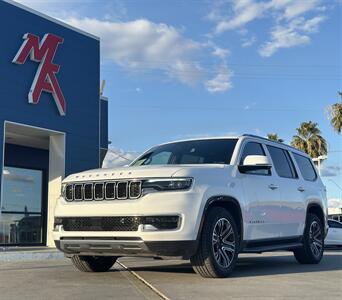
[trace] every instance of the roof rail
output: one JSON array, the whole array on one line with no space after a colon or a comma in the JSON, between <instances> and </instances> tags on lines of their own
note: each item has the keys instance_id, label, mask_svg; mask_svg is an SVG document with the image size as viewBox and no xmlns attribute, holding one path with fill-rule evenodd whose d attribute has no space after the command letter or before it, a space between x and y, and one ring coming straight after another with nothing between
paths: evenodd
<instances>
[{"instance_id":1,"label":"roof rail","mask_svg":"<svg viewBox=\"0 0 342 300\"><path fill-rule=\"evenodd\" d=\"M305 152L290 145L277 141L268 139L268 138L252 134L244 134L241 136L246 137L251 137L260 139L271 142L278 143L276 144L284 145L290 148L303 153L306 155L308 154L306 153Z\"/></svg>"}]
</instances>

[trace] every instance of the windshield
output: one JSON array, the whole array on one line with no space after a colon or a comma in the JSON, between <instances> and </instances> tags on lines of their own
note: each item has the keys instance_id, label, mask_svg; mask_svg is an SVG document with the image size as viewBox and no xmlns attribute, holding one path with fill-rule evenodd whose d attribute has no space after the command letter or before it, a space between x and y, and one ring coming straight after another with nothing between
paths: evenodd
<instances>
[{"instance_id":1,"label":"windshield","mask_svg":"<svg viewBox=\"0 0 342 300\"><path fill-rule=\"evenodd\" d=\"M151 165L167 165L190 164L229 164L237 141L237 139L210 139L208 140L200 140L179 142L162 145L154 148L133 162L132 166Z\"/></svg>"}]
</instances>

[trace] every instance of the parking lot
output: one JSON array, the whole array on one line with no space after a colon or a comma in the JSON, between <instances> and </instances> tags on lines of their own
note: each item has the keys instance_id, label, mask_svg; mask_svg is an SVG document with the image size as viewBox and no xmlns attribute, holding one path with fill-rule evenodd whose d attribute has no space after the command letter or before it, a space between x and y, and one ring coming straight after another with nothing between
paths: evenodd
<instances>
[{"instance_id":1,"label":"parking lot","mask_svg":"<svg viewBox=\"0 0 342 300\"><path fill-rule=\"evenodd\" d=\"M222 279L204 279L195 274L188 262L172 260L158 260L142 258L122 258L109 273L81 273L75 270L67 259L31 262L11 263L0 263L0 281L1 299L147 299L340 299L342 292L342 251L328 251L320 265L298 265L290 252L278 252L259 255L241 255L236 270L230 278Z\"/></svg>"}]
</instances>

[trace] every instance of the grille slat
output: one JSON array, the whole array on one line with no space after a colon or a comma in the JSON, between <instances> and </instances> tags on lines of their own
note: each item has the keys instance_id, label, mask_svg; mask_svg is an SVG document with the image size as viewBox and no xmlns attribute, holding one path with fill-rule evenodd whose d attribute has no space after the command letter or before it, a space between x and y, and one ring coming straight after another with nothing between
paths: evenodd
<instances>
[{"instance_id":1,"label":"grille slat","mask_svg":"<svg viewBox=\"0 0 342 300\"><path fill-rule=\"evenodd\" d=\"M103 200L104 198L104 183L95 183L94 186L94 199L97 200Z\"/></svg>"},{"instance_id":2,"label":"grille slat","mask_svg":"<svg viewBox=\"0 0 342 300\"><path fill-rule=\"evenodd\" d=\"M115 198L116 191L115 189L116 185L115 182L107 182L105 186L105 196L106 200L114 200Z\"/></svg>"},{"instance_id":3,"label":"grille slat","mask_svg":"<svg viewBox=\"0 0 342 300\"><path fill-rule=\"evenodd\" d=\"M141 188L142 184L141 181L131 181L129 185L129 197L133 199L139 198L141 196L142 186Z\"/></svg>"},{"instance_id":4,"label":"grille slat","mask_svg":"<svg viewBox=\"0 0 342 300\"><path fill-rule=\"evenodd\" d=\"M89 200L93 200L93 184L84 184L84 200L89 201Z\"/></svg>"},{"instance_id":5,"label":"grille slat","mask_svg":"<svg viewBox=\"0 0 342 300\"><path fill-rule=\"evenodd\" d=\"M142 182L137 180L133 180L131 181L112 181L104 182L82 183L67 184L65 191L65 200L69 202L74 201L90 201L97 200L95 201L110 200L117 200L136 199L142 196Z\"/></svg>"},{"instance_id":6,"label":"grille slat","mask_svg":"<svg viewBox=\"0 0 342 300\"><path fill-rule=\"evenodd\" d=\"M74 187L74 200L77 201L82 201L83 199L83 185L81 184L75 184Z\"/></svg>"},{"instance_id":7,"label":"grille slat","mask_svg":"<svg viewBox=\"0 0 342 300\"><path fill-rule=\"evenodd\" d=\"M128 197L128 182L118 182L117 185L117 190L116 188L117 194L117 199L122 200L127 199Z\"/></svg>"}]
</instances>

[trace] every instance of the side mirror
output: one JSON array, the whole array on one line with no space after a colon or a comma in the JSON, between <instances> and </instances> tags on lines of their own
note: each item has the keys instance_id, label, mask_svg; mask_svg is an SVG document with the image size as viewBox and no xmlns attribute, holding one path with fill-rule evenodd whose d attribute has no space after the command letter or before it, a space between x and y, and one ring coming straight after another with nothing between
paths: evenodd
<instances>
[{"instance_id":1,"label":"side mirror","mask_svg":"<svg viewBox=\"0 0 342 300\"><path fill-rule=\"evenodd\" d=\"M261 170L270 170L272 166L270 161L267 156L257 155L248 155L244 160L242 165L239 165L238 168L241 173L246 173L250 171Z\"/></svg>"}]
</instances>

